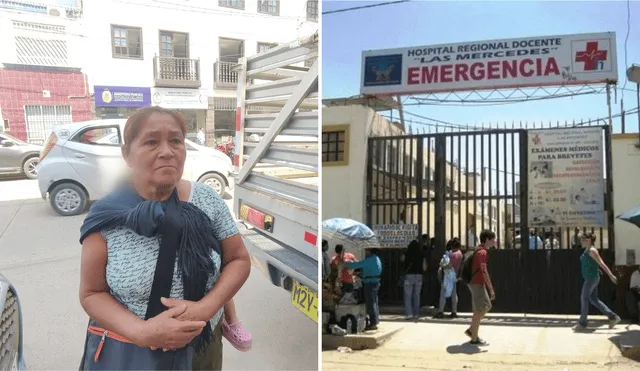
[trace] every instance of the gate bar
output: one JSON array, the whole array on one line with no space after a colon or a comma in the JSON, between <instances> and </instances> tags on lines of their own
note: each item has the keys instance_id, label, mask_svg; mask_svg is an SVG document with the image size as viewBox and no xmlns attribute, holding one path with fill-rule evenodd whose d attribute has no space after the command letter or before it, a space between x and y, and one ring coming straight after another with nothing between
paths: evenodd
<instances>
[{"instance_id":1,"label":"gate bar","mask_svg":"<svg viewBox=\"0 0 640 371\"><path fill-rule=\"evenodd\" d=\"M528 205L528 179L529 175L528 168L528 136L526 130L521 130L519 136L520 170L519 168L520 175L520 203L521 205L520 227L521 250L529 250L529 244Z\"/></svg>"},{"instance_id":2,"label":"gate bar","mask_svg":"<svg viewBox=\"0 0 640 371\"><path fill-rule=\"evenodd\" d=\"M615 217L613 205L613 180L611 142L611 135L612 127L609 125L604 127L604 136L606 148L605 157L606 185L605 204L607 207L607 228L608 247L613 253L614 261L607 264L615 263L615 236L614 229ZM602 231L601 234L601 239L602 237Z\"/></svg>"},{"instance_id":3,"label":"gate bar","mask_svg":"<svg viewBox=\"0 0 640 371\"><path fill-rule=\"evenodd\" d=\"M423 216L423 202L424 204L423 195L424 197L423 187L424 156L425 153L424 148L424 138L416 138L416 142L417 146L416 151L416 167L415 171L417 183L416 190L417 201L418 211L418 222L421 233L424 231ZM429 220L429 212L427 212L427 220ZM429 232L428 225L427 227L427 233ZM430 152L428 157L430 160ZM429 186L429 182L427 182L428 188Z\"/></svg>"},{"instance_id":4,"label":"gate bar","mask_svg":"<svg viewBox=\"0 0 640 371\"><path fill-rule=\"evenodd\" d=\"M366 169L366 183L365 200L366 204L365 211L365 219L368 226L372 227L372 209L374 206L372 205L373 177L373 166L375 165L373 160L374 156L374 141L368 139L367 144L367 156L369 164Z\"/></svg>"},{"instance_id":5,"label":"gate bar","mask_svg":"<svg viewBox=\"0 0 640 371\"><path fill-rule=\"evenodd\" d=\"M435 170L435 179L437 183L435 187L435 208L434 215L441 216L435 218L435 244L439 251L444 245L442 241L446 236L446 207L445 203L446 185L446 136L436 136L435 141L435 155L436 159Z\"/></svg>"},{"instance_id":6,"label":"gate bar","mask_svg":"<svg viewBox=\"0 0 640 371\"><path fill-rule=\"evenodd\" d=\"M461 195L462 191L462 150L461 152L462 144L462 136L458 136L458 141L457 145L458 149L457 164L457 201L458 217L458 221L457 236L451 236L454 237L458 237L462 242L462 204L462 199ZM465 185L467 182L465 179Z\"/></svg>"}]
</instances>

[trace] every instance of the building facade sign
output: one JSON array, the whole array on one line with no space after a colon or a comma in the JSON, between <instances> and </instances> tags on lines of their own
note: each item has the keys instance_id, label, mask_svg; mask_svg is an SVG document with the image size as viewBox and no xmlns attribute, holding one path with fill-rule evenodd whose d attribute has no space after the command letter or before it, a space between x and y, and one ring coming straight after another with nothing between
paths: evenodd
<instances>
[{"instance_id":1,"label":"building facade sign","mask_svg":"<svg viewBox=\"0 0 640 371\"><path fill-rule=\"evenodd\" d=\"M530 228L541 227L605 227L605 215L604 196L605 190L603 149L604 143L602 127L577 127L571 128L532 130L528 131L528 223Z\"/></svg>"},{"instance_id":2,"label":"building facade sign","mask_svg":"<svg viewBox=\"0 0 640 371\"><path fill-rule=\"evenodd\" d=\"M381 247L388 248L406 248L410 242L418 237L419 233L419 224L384 224L382 225L373 225L373 231L379 239Z\"/></svg>"},{"instance_id":3,"label":"building facade sign","mask_svg":"<svg viewBox=\"0 0 640 371\"><path fill-rule=\"evenodd\" d=\"M371 95L413 94L512 88L591 84L617 81L616 37L614 32L603 33L534 37L412 47L366 51L362 55L361 93Z\"/></svg>"},{"instance_id":4,"label":"building facade sign","mask_svg":"<svg viewBox=\"0 0 640 371\"><path fill-rule=\"evenodd\" d=\"M138 87L105 86L104 86L94 86L95 107L127 107L136 108L145 107L151 105L151 95L150 88Z\"/></svg>"},{"instance_id":5,"label":"building facade sign","mask_svg":"<svg viewBox=\"0 0 640 371\"><path fill-rule=\"evenodd\" d=\"M158 106L165 108L178 109L208 109L208 94L207 90L203 89L156 88L155 88L152 88L152 104Z\"/></svg>"}]
</instances>

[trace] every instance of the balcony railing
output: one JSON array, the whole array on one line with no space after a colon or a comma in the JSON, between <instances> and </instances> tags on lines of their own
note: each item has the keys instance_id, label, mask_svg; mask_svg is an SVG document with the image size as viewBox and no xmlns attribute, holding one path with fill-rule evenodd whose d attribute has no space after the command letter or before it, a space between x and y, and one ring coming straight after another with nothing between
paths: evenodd
<instances>
[{"instance_id":1,"label":"balcony railing","mask_svg":"<svg viewBox=\"0 0 640 371\"><path fill-rule=\"evenodd\" d=\"M198 59L181 58L171 57L164 57L154 56L154 74L155 86L160 87L173 87L196 88L201 87L200 62Z\"/></svg>"},{"instance_id":2,"label":"balcony railing","mask_svg":"<svg viewBox=\"0 0 640 371\"><path fill-rule=\"evenodd\" d=\"M214 89L236 89L238 81L238 76L237 72L233 72L233 68L238 64L234 62L229 62L217 60L214 64Z\"/></svg>"}]
</instances>

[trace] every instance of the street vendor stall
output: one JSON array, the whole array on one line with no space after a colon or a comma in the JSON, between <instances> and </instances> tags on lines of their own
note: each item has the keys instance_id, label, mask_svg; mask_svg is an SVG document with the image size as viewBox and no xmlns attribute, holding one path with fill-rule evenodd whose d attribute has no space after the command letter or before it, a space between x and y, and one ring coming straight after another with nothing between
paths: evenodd
<instances>
[{"instance_id":1,"label":"street vendor stall","mask_svg":"<svg viewBox=\"0 0 640 371\"><path fill-rule=\"evenodd\" d=\"M379 242L374 232L364 224L350 219L334 218L323 221L323 237L333 249L337 245L343 245L345 251L333 261L331 273L327 280L323 282L322 309L323 328L329 333L355 333L362 332L366 326L366 307L362 289L363 285L357 271L347 273L353 275L353 287L344 288L342 282L344 271L344 256L345 252L354 252L356 256L364 257L364 249L379 248Z\"/></svg>"}]
</instances>

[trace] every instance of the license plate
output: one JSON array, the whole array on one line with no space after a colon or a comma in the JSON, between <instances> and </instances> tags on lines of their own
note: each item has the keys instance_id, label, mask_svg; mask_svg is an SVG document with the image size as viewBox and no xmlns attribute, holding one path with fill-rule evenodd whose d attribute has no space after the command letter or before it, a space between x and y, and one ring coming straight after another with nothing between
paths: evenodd
<instances>
[{"instance_id":1,"label":"license plate","mask_svg":"<svg viewBox=\"0 0 640 371\"><path fill-rule=\"evenodd\" d=\"M292 304L306 315L316 322L318 322L318 303L317 294L307 287L293 280L293 286L291 300Z\"/></svg>"}]
</instances>

